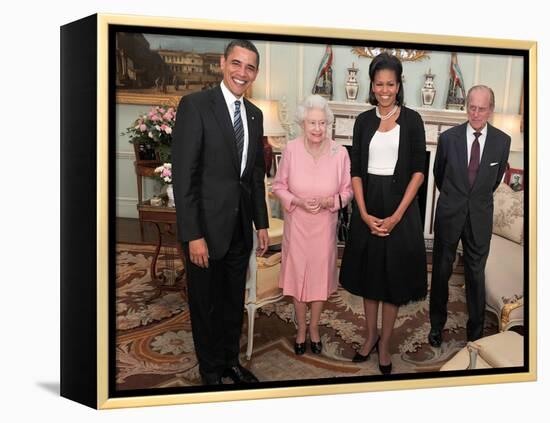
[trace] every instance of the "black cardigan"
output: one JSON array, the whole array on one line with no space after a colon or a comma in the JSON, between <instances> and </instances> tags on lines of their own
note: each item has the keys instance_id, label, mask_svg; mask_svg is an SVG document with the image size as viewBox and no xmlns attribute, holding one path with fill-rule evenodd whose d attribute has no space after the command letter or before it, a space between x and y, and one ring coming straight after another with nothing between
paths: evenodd
<instances>
[{"instance_id":1,"label":"black cardigan","mask_svg":"<svg viewBox=\"0 0 550 423\"><path fill-rule=\"evenodd\" d=\"M397 122L400 126L400 134L398 152L398 157L392 181L392 192L403 195L414 172L425 172L426 146L424 124L419 114L415 111L406 107L402 106ZM376 115L374 108L358 115L354 124L353 137L353 142L350 156L351 162L351 177L362 177L364 190L367 185L368 163L370 142L380 124L380 119Z\"/></svg>"}]
</instances>

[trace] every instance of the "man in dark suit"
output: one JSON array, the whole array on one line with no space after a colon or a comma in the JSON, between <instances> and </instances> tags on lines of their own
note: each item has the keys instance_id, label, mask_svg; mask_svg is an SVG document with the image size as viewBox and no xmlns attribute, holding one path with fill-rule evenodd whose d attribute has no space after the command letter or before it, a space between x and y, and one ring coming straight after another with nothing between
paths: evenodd
<instances>
[{"instance_id":1,"label":"man in dark suit","mask_svg":"<svg viewBox=\"0 0 550 423\"><path fill-rule=\"evenodd\" d=\"M258 246L257 255L263 255L268 245L268 218L265 200L263 144L263 113L243 96L258 75L259 55L255 45L245 40L234 40L228 44L220 63L224 78L220 86L186 96L180 101L173 138L172 158L174 191L177 213L178 233L186 256L188 291L194 344L203 384L221 384L223 377L229 377L236 383L259 382L250 371L239 364L240 338L243 318L246 271L253 243L253 222L257 230Z\"/></svg>"},{"instance_id":2,"label":"man in dark suit","mask_svg":"<svg viewBox=\"0 0 550 423\"><path fill-rule=\"evenodd\" d=\"M448 284L459 240L462 241L464 255L466 298L469 318L467 324L467 340L473 341L483 336L485 301L485 266L489 252L493 220L493 193L501 181L506 168L510 148L511 138L503 132L487 123L494 111L494 93L488 86L479 85L471 88L467 96L467 108L468 122L445 131L440 135L434 165L435 183L440 192L436 210L432 275L430 299L430 312L431 330L428 337L429 343L435 347L440 347L442 340L442 332L447 318Z\"/></svg>"}]
</instances>

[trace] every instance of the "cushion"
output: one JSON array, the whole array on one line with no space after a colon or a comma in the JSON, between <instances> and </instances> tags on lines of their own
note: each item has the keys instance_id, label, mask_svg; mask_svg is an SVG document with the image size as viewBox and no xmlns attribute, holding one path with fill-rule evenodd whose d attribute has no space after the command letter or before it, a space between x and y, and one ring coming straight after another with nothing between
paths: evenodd
<instances>
[{"instance_id":1,"label":"cushion","mask_svg":"<svg viewBox=\"0 0 550 423\"><path fill-rule=\"evenodd\" d=\"M493 233L501 236L519 244L523 245L524 233L524 191L514 191L506 183L501 183L494 194Z\"/></svg>"}]
</instances>

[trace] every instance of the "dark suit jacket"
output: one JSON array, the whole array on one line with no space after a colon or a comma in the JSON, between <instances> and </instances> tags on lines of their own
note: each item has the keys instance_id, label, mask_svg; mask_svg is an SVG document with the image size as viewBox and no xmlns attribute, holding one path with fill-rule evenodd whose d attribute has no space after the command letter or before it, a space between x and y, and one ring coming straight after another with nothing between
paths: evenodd
<instances>
[{"instance_id":1,"label":"dark suit jacket","mask_svg":"<svg viewBox=\"0 0 550 423\"><path fill-rule=\"evenodd\" d=\"M493 214L493 194L500 182L506 169L510 147L511 139L507 134L488 124L487 135L476 179L471 189L468 178L468 163L466 130L467 122L447 130L440 135L433 169L436 185L440 192L436 210L435 223L435 235L445 242L452 243L458 242L469 213L474 238L477 243L484 244L490 242L492 232Z\"/></svg>"},{"instance_id":2,"label":"dark suit jacket","mask_svg":"<svg viewBox=\"0 0 550 423\"><path fill-rule=\"evenodd\" d=\"M424 124L419 114L415 111L403 106L396 122L400 125L400 134L398 152L398 157L392 182L392 191L397 194L404 194L413 173L425 171L426 146ZM380 124L380 119L376 115L375 109L371 109L358 115L354 127L352 151L350 155L351 161L351 177L357 176L362 178L365 195L366 193L370 142Z\"/></svg>"},{"instance_id":3,"label":"dark suit jacket","mask_svg":"<svg viewBox=\"0 0 550 423\"><path fill-rule=\"evenodd\" d=\"M220 87L191 94L181 99L176 116L176 124L173 135L172 158L173 186L177 213L178 235L183 243L204 237L206 241L211 259L219 259L225 255L229 247L238 217L242 219L245 242L248 247L252 246L252 221L257 229L268 228L268 218L265 200L265 165L263 155L263 118L261 110L245 99L249 138L247 162L242 176L240 176L240 165L232 122Z\"/></svg>"}]
</instances>

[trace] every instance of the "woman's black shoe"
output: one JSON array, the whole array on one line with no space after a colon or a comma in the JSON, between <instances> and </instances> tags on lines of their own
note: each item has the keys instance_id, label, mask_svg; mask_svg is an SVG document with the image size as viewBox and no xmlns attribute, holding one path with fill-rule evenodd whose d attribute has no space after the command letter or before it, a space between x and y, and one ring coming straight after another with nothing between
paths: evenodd
<instances>
[{"instance_id":1,"label":"woman's black shoe","mask_svg":"<svg viewBox=\"0 0 550 423\"><path fill-rule=\"evenodd\" d=\"M302 343L295 343L294 346L294 350L296 355L302 355L305 353L306 349L306 343L304 342Z\"/></svg>"},{"instance_id":2,"label":"woman's black shoe","mask_svg":"<svg viewBox=\"0 0 550 423\"><path fill-rule=\"evenodd\" d=\"M322 342L320 341L318 342L310 341L310 346L312 353L317 354L321 354L322 348Z\"/></svg>"},{"instance_id":3,"label":"woman's black shoe","mask_svg":"<svg viewBox=\"0 0 550 423\"><path fill-rule=\"evenodd\" d=\"M357 350L356 355L352 358L352 362L358 363L359 362L363 362L367 361L370 357L370 354L377 349L380 338L379 336L377 340L369 352L365 355L360 354Z\"/></svg>"},{"instance_id":4,"label":"woman's black shoe","mask_svg":"<svg viewBox=\"0 0 550 423\"><path fill-rule=\"evenodd\" d=\"M388 365L383 365L379 363L379 368L380 372L384 375L388 375L391 374L392 369L392 365L391 361Z\"/></svg>"}]
</instances>

